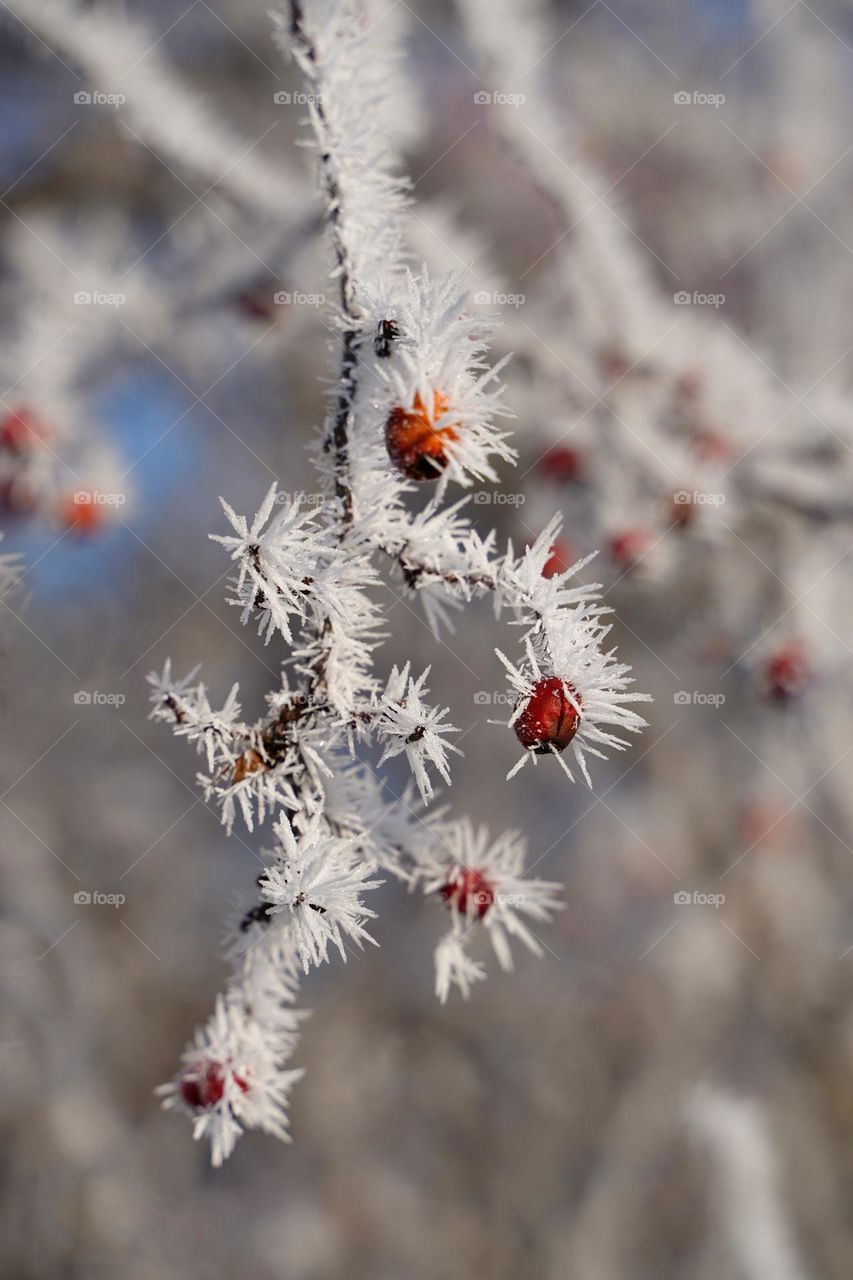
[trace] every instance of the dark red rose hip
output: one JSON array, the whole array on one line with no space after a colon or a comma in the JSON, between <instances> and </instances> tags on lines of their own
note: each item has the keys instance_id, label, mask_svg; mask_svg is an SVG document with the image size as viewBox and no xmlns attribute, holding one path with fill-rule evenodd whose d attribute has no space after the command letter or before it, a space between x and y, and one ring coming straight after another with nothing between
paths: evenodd
<instances>
[{"instance_id":1,"label":"dark red rose hip","mask_svg":"<svg viewBox=\"0 0 853 1280\"><path fill-rule=\"evenodd\" d=\"M523 746L537 754L548 754L553 749L562 752L572 741L580 726L580 715L568 697L566 690L570 692L576 703L580 704L580 698L575 689L556 676L539 680L520 715L514 724L516 735Z\"/></svg>"}]
</instances>

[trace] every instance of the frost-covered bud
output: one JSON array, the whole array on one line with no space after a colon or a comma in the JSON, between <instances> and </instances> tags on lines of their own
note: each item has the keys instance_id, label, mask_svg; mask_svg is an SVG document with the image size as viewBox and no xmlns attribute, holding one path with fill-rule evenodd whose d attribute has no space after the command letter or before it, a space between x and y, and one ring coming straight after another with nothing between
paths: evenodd
<instances>
[{"instance_id":1,"label":"frost-covered bud","mask_svg":"<svg viewBox=\"0 0 853 1280\"><path fill-rule=\"evenodd\" d=\"M464 869L457 872L440 890L441 897L448 906L456 908L461 914L482 920L495 900L494 886L481 872L471 869Z\"/></svg>"},{"instance_id":2,"label":"frost-covered bud","mask_svg":"<svg viewBox=\"0 0 853 1280\"><path fill-rule=\"evenodd\" d=\"M573 687L557 677L539 679L514 725L515 732L522 745L538 754L547 754L554 750L561 752L571 743L580 726L581 717L578 708L581 700Z\"/></svg>"},{"instance_id":3,"label":"frost-covered bud","mask_svg":"<svg viewBox=\"0 0 853 1280\"><path fill-rule=\"evenodd\" d=\"M386 423L386 444L389 456L397 468L411 480L422 482L437 479L448 463L446 444L457 439L457 425L451 421L441 425L448 414L449 406L447 398L437 390L433 395L432 409L427 407L418 391L410 408L399 405L392 408Z\"/></svg>"}]
</instances>

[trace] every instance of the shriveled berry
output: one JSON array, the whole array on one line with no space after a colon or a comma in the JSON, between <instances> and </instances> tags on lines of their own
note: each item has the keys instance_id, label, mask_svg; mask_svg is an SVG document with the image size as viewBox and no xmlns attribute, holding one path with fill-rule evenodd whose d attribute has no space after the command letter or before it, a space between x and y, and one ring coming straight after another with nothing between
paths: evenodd
<instances>
[{"instance_id":1,"label":"shriveled berry","mask_svg":"<svg viewBox=\"0 0 853 1280\"><path fill-rule=\"evenodd\" d=\"M479 871L466 869L459 872L439 890L443 900L450 906L454 906L461 914L474 915L481 920L494 902L494 887Z\"/></svg>"},{"instance_id":2,"label":"shriveled berry","mask_svg":"<svg viewBox=\"0 0 853 1280\"><path fill-rule=\"evenodd\" d=\"M457 424L450 423L437 429L436 425L448 411L450 405L442 392L434 392L431 410L427 408L418 392L411 408L396 405L391 411L386 423L386 447L392 462L410 479L421 482L437 479L448 463L446 444L457 439Z\"/></svg>"},{"instance_id":3,"label":"shriveled berry","mask_svg":"<svg viewBox=\"0 0 853 1280\"><path fill-rule=\"evenodd\" d=\"M537 754L549 754L552 749L561 752L571 743L580 726L581 715L568 697L569 692L579 706L581 700L575 689L556 676L539 680L514 725L516 735L523 746Z\"/></svg>"},{"instance_id":4,"label":"shriveled berry","mask_svg":"<svg viewBox=\"0 0 853 1280\"><path fill-rule=\"evenodd\" d=\"M265 768L265 762L257 750L250 748L239 757L234 766L231 779L231 785L235 785L254 773Z\"/></svg>"}]
</instances>

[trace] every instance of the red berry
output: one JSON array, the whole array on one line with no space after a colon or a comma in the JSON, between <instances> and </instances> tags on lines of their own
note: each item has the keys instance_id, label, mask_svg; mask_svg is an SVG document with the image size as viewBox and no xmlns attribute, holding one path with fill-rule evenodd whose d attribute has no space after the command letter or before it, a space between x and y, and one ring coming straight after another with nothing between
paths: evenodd
<instances>
[{"instance_id":1,"label":"red berry","mask_svg":"<svg viewBox=\"0 0 853 1280\"><path fill-rule=\"evenodd\" d=\"M452 423L437 429L435 424L448 412L448 401L441 392L434 392L432 411L427 409L418 392L411 408L396 406L392 409L386 423L386 448L393 463L410 479L417 481L435 480L447 465L448 459L445 449L447 442L457 440L457 424Z\"/></svg>"},{"instance_id":2,"label":"red berry","mask_svg":"<svg viewBox=\"0 0 853 1280\"><path fill-rule=\"evenodd\" d=\"M93 534L99 530L103 521L101 507L95 503L92 495L82 491L71 498L64 499L60 508L60 522L79 536L85 536Z\"/></svg>"},{"instance_id":3,"label":"red berry","mask_svg":"<svg viewBox=\"0 0 853 1280\"><path fill-rule=\"evenodd\" d=\"M579 706L581 699L573 687L557 677L547 677L538 681L521 714L514 722L515 734L524 747L538 754L549 754L552 748L561 752L571 743L580 726L580 714L568 697L567 689Z\"/></svg>"},{"instance_id":4,"label":"red berry","mask_svg":"<svg viewBox=\"0 0 853 1280\"><path fill-rule=\"evenodd\" d=\"M576 450L568 446L556 445L549 449L542 458L539 465L541 470L545 476L559 483L568 483L578 479L581 469L580 458Z\"/></svg>"},{"instance_id":5,"label":"red berry","mask_svg":"<svg viewBox=\"0 0 853 1280\"><path fill-rule=\"evenodd\" d=\"M44 430L36 416L25 407L8 413L0 422L0 446L13 453L22 454L32 450L43 438Z\"/></svg>"},{"instance_id":6,"label":"red berry","mask_svg":"<svg viewBox=\"0 0 853 1280\"><path fill-rule=\"evenodd\" d=\"M768 694L777 701L784 702L802 692L811 674L809 664L805 653L801 646L793 642L778 651L767 661L764 672L764 680Z\"/></svg>"},{"instance_id":7,"label":"red berry","mask_svg":"<svg viewBox=\"0 0 853 1280\"><path fill-rule=\"evenodd\" d=\"M186 1105L194 1109L207 1109L216 1105L224 1097L225 1079L221 1068L218 1064L210 1063L202 1076L193 1076L180 1080L180 1094ZM234 1081L243 1092L247 1092L248 1086L243 1078L235 1074Z\"/></svg>"},{"instance_id":8,"label":"red berry","mask_svg":"<svg viewBox=\"0 0 853 1280\"><path fill-rule=\"evenodd\" d=\"M550 548L551 555L544 565L542 571L542 576L547 579L567 571L574 562L575 558L567 542L557 538Z\"/></svg>"},{"instance_id":9,"label":"red berry","mask_svg":"<svg viewBox=\"0 0 853 1280\"><path fill-rule=\"evenodd\" d=\"M631 529L612 538L609 545L609 553L618 566L625 570L635 567L649 548L651 541L649 534L644 529Z\"/></svg>"},{"instance_id":10,"label":"red berry","mask_svg":"<svg viewBox=\"0 0 853 1280\"><path fill-rule=\"evenodd\" d=\"M460 870L440 891L442 898L448 905L456 907L460 913L476 915L481 920L494 902L494 890L492 884L477 870Z\"/></svg>"}]
</instances>

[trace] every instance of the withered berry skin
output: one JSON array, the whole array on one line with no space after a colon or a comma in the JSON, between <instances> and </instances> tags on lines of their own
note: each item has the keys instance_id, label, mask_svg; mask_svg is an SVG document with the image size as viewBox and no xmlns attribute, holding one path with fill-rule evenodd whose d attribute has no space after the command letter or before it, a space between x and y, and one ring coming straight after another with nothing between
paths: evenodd
<instances>
[{"instance_id":1,"label":"withered berry skin","mask_svg":"<svg viewBox=\"0 0 853 1280\"><path fill-rule=\"evenodd\" d=\"M450 906L455 906L461 914L473 914L479 921L483 918L494 901L494 890L492 886L479 871L465 869L458 872L455 877L442 887L440 891L443 900Z\"/></svg>"},{"instance_id":2,"label":"withered berry skin","mask_svg":"<svg viewBox=\"0 0 853 1280\"><path fill-rule=\"evenodd\" d=\"M182 1080L180 1084L180 1094L185 1104L193 1109L202 1110L215 1106L222 1098L224 1091L224 1077L219 1067L215 1064L210 1064L202 1078L190 1078ZM234 1080L243 1092L247 1092L248 1086L245 1080L235 1075Z\"/></svg>"},{"instance_id":3,"label":"withered berry skin","mask_svg":"<svg viewBox=\"0 0 853 1280\"><path fill-rule=\"evenodd\" d=\"M448 410L448 401L442 393L435 391L431 413L418 393L411 408L396 406L391 410L386 423L386 445L389 456L394 464L407 478L419 482L436 480L447 465L446 443L457 439L457 428L453 423L436 430L435 425Z\"/></svg>"},{"instance_id":4,"label":"withered berry skin","mask_svg":"<svg viewBox=\"0 0 853 1280\"><path fill-rule=\"evenodd\" d=\"M549 754L553 749L561 753L573 740L580 726L580 715L567 697L563 681L558 676L541 679L528 699L523 711L514 724L516 735L523 746L537 754ZM575 700L580 704L580 699L573 687L569 686Z\"/></svg>"}]
</instances>

